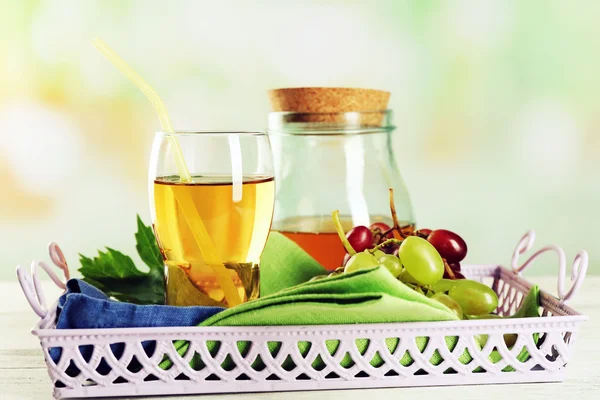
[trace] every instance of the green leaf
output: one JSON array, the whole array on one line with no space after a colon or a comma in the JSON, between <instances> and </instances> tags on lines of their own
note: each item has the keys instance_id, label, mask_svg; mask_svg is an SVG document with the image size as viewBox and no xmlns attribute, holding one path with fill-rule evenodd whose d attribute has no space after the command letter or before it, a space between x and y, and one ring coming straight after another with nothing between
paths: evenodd
<instances>
[{"instance_id":1,"label":"green leaf","mask_svg":"<svg viewBox=\"0 0 600 400\"><path fill-rule=\"evenodd\" d=\"M87 282L97 287L98 283L101 285L100 289L109 296L121 301L131 302L137 304L164 304L164 292L163 287L164 281L158 281L149 275L143 278L127 279L123 280L115 279L108 279L98 282Z\"/></svg>"},{"instance_id":2,"label":"green leaf","mask_svg":"<svg viewBox=\"0 0 600 400\"><path fill-rule=\"evenodd\" d=\"M98 281L88 277L83 277L82 279L86 282L92 285L98 289L106 293L107 290L102 282Z\"/></svg>"},{"instance_id":3,"label":"green leaf","mask_svg":"<svg viewBox=\"0 0 600 400\"><path fill-rule=\"evenodd\" d=\"M94 260L91 259L81 254L79 254L81 267L79 270L83 275L91 278L95 276L97 277L95 263L94 265Z\"/></svg>"},{"instance_id":4,"label":"green leaf","mask_svg":"<svg viewBox=\"0 0 600 400\"><path fill-rule=\"evenodd\" d=\"M80 254L80 259L82 266L79 271L85 276L95 279L109 278L120 279L135 277L142 277L147 275L136 268L131 258L116 250L107 247L107 252L98 251L98 255L93 260Z\"/></svg>"},{"instance_id":5,"label":"green leaf","mask_svg":"<svg viewBox=\"0 0 600 400\"><path fill-rule=\"evenodd\" d=\"M138 215L137 224L138 230L135 236L137 242L136 247L141 258L150 268L150 272L146 273L137 269L132 259L128 256L114 249L107 247L105 251L98 251L98 257L90 258L80 254L81 267L79 270L83 276L83 280L95 286L109 296L119 300L139 304L164 304L164 272L162 258L151 228L144 225Z\"/></svg>"},{"instance_id":6,"label":"green leaf","mask_svg":"<svg viewBox=\"0 0 600 400\"><path fill-rule=\"evenodd\" d=\"M149 267L151 271L159 271L162 276L164 269L163 259L156 241L152 228L149 226L145 226L138 214L137 216L137 227L138 229L135 235L136 241L136 248L140 257L144 262Z\"/></svg>"}]
</instances>

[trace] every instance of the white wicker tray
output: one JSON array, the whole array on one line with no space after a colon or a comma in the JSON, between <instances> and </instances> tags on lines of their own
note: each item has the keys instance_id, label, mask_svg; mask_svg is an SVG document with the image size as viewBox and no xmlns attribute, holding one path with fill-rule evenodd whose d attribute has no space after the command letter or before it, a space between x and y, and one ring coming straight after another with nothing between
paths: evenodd
<instances>
[{"instance_id":1,"label":"white wicker tray","mask_svg":"<svg viewBox=\"0 0 600 400\"><path fill-rule=\"evenodd\" d=\"M577 253L572 269L573 287L565 292L566 259L563 250L556 246L543 247L518 267L518 257L532 246L535 234L530 231L520 241L513 255L511 270L495 265L471 265L462 267L466 277L488 283L499 295L498 314L505 315L513 314L532 285L519 275L540 253L555 251L559 258L558 298L541 291L542 317L501 320L477 320L442 322L314 326L135 328L124 329L58 330L54 328L56 303L48 311L36 276L37 266L42 267L61 288L65 286L44 262L32 262L32 277L21 267L16 268L20 283L33 309L41 318L32 331L40 340L56 398L240 392L294 391L301 390L420 386L563 381L565 368L572 355L580 323L588 318L565 305L582 283L587 269L587 252ZM68 269L58 246L51 244L51 259L68 274ZM191 342L189 350L181 357L175 350L173 341L181 339ZM503 334L518 334L516 345L508 349L503 338ZM60 360L55 364L49 356L49 348L62 348ZM79 348L88 345L94 346L91 357L86 361ZM155 341L156 349L148 355L141 344L145 341ZM483 349L476 344L475 335L490 335ZM162 369L157 365L166 355L173 363L169 369ZM201 367L192 368L189 363L193 356L202 358ZM495 349L503 358L495 364L488 356ZM456 345L450 350L445 338L458 337ZM110 344L121 344L122 354L112 351ZM465 350L470 354L472 361L458 360ZM369 341L366 350L357 348L357 341ZM416 343L427 337L427 346L419 348ZM430 362L434 353L444 359L435 363ZM239 342L248 342L242 352L238 347ZM518 357L525 346L528 356Z\"/></svg>"}]
</instances>

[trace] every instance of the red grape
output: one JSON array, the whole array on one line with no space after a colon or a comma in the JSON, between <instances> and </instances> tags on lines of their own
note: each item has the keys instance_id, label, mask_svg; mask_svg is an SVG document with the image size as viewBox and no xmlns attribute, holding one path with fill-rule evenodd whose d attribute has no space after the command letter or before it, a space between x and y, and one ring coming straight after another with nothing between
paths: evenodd
<instances>
[{"instance_id":1,"label":"red grape","mask_svg":"<svg viewBox=\"0 0 600 400\"><path fill-rule=\"evenodd\" d=\"M353 249L358 253L372 247L373 243L373 235L369 228L365 226L360 225L353 228L346 234L346 236Z\"/></svg>"},{"instance_id":2,"label":"red grape","mask_svg":"<svg viewBox=\"0 0 600 400\"><path fill-rule=\"evenodd\" d=\"M416 234L419 236L423 237L424 239L428 239L429 236L432 232L432 230L427 228L423 228L418 230L417 230Z\"/></svg>"},{"instance_id":3,"label":"red grape","mask_svg":"<svg viewBox=\"0 0 600 400\"><path fill-rule=\"evenodd\" d=\"M390 227L386 224L382 222L376 222L372 224L371 224L369 228L374 236L379 233L380 241L382 241L386 239L390 239L394 237L393 232ZM384 233L388 232L389 230L389 233L383 237Z\"/></svg>"},{"instance_id":4,"label":"red grape","mask_svg":"<svg viewBox=\"0 0 600 400\"><path fill-rule=\"evenodd\" d=\"M436 249L442 257L446 259L448 263L454 263L462 261L465 257L467 253L467 246L464 240L457 234L448 230L440 229L432 231L427 239Z\"/></svg>"},{"instance_id":5,"label":"red grape","mask_svg":"<svg viewBox=\"0 0 600 400\"><path fill-rule=\"evenodd\" d=\"M453 270L455 280L456 279L465 279L464 275L459 271ZM443 278L446 279L451 279L450 275L445 271L444 272Z\"/></svg>"},{"instance_id":6,"label":"red grape","mask_svg":"<svg viewBox=\"0 0 600 400\"><path fill-rule=\"evenodd\" d=\"M391 254L397 256L398 254L399 245L392 243L381 248L382 251L387 254Z\"/></svg>"},{"instance_id":7,"label":"red grape","mask_svg":"<svg viewBox=\"0 0 600 400\"><path fill-rule=\"evenodd\" d=\"M461 266L459 262L455 262L457 263L449 263L448 265L454 274L456 280L457 279L465 279L464 275L460 272L461 270ZM450 278L449 274L445 271L444 272L444 278L449 279L451 279Z\"/></svg>"},{"instance_id":8,"label":"red grape","mask_svg":"<svg viewBox=\"0 0 600 400\"><path fill-rule=\"evenodd\" d=\"M460 262L456 262L454 263L449 263L449 267L454 271L461 271L461 266Z\"/></svg>"}]
</instances>

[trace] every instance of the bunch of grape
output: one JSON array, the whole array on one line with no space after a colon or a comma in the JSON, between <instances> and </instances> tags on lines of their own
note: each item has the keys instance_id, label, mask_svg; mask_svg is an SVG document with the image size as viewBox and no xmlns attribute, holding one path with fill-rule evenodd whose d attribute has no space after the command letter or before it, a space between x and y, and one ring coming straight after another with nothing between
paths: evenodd
<instances>
[{"instance_id":1,"label":"bunch of grape","mask_svg":"<svg viewBox=\"0 0 600 400\"><path fill-rule=\"evenodd\" d=\"M492 313L498 307L498 297L492 289L482 283L466 279L460 271L460 263L467 255L467 246L464 240L457 234L448 230L440 229L435 230L421 229L407 235L398 225L393 204L393 194L391 191L390 204L394 226L390 228L386 223L378 222L370 226L356 226L345 235L337 211L332 212L332 218L341 241L347 252L341 267L332 272L329 276L380 266L384 267L397 279L418 292L445 305L461 319L478 318L494 318ZM321 279L328 276L320 276L312 279ZM394 231L398 234L399 238L394 237Z\"/></svg>"}]
</instances>

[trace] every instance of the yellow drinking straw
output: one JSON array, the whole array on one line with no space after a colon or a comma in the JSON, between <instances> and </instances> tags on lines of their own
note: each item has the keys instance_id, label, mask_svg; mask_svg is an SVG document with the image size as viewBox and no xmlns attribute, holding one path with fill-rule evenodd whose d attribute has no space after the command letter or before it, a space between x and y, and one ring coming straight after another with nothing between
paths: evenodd
<instances>
[{"instance_id":1,"label":"yellow drinking straw","mask_svg":"<svg viewBox=\"0 0 600 400\"><path fill-rule=\"evenodd\" d=\"M175 133L166 109L164 104L155 90L146 82L122 59L103 41L96 37L92 42L95 47L116 67L140 89L147 97L153 105L158 115L163 130L168 133ZM171 143L173 154L181 181L184 182L191 182L191 177L186 165L182 152L176 137L170 136L167 138Z\"/></svg>"},{"instance_id":2,"label":"yellow drinking straw","mask_svg":"<svg viewBox=\"0 0 600 400\"><path fill-rule=\"evenodd\" d=\"M212 266L219 284L223 291L229 306L234 306L241 303L241 299L232 279L224 265L218 258L216 249L197 211L193 201L184 190L177 194L173 191L177 201L180 205L189 226L200 250L206 262ZM116 67L138 87L150 100L158 114L163 130L167 133L175 133L165 106L156 91L145 81L101 39L95 38L91 43ZM168 135L181 182L188 182L192 181L180 147L176 137Z\"/></svg>"}]
</instances>

